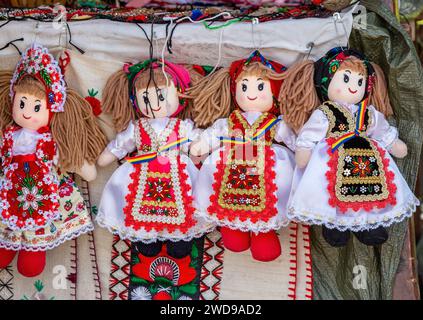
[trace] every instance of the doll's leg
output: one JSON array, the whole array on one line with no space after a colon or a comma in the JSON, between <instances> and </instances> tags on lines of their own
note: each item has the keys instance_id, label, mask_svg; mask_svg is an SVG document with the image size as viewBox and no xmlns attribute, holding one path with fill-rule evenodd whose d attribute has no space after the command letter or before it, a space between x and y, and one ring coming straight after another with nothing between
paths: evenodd
<instances>
[{"instance_id":1,"label":"doll's leg","mask_svg":"<svg viewBox=\"0 0 423 320\"><path fill-rule=\"evenodd\" d=\"M10 250L2 248L0 248L0 269L3 269L7 267L13 260L17 252L17 251Z\"/></svg>"},{"instance_id":2,"label":"doll's leg","mask_svg":"<svg viewBox=\"0 0 423 320\"><path fill-rule=\"evenodd\" d=\"M227 249L234 252L241 252L247 250L250 246L250 232L244 232L237 230L233 230L229 228L225 227L221 227L222 240L225 247Z\"/></svg>"},{"instance_id":3,"label":"doll's leg","mask_svg":"<svg viewBox=\"0 0 423 320\"><path fill-rule=\"evenodd\" d=\"M139 253L140 253L144 256L149 257L154 257L158 255L162 249L163 243L162 241L155 241L157 242L146 244L141 242L137 242L136 245L137 248Z\"/></svg>"},{"instance_id":4,"label":"doll's leg","mask_svg":"<svg viewBox=\"0 0 423 320\"><path fill-rule=\"evenodd\" d=\"M180 241L176 242L168 241L166 242L167 248L167 253L172 257L178 259L188 256L191 252L192 251L193 241Z\"/></svg>"},{"instance_id":5,"label":"doll's leg","mask_svg":"<svg viewBox=\"0 0 423 320\"><path fill-rule=\"evenodd\" d=\"M375 229L358 232L353 233L359 241L364 244L369 246L373 246L380 245L387 241L389 237L388 231L383 227L380 227Z\"/></svg>"},{"instance_id":6,"label":"doll's leg","mask_svg":"<svg viewBox=\"0 0 423 320\"><path fill-rule=\"evenodd\" d=\"M322 228L322 234L324 238L328 244L334 247L344 247L348 243L350 236L350 231L340 231L336 229L330 229L324 226Z\"/></svg>"},{"instance_id":7,"label":"doll's leg","mask_svg":"<svg viewBox=\"0 0 423 320\"><path fill-rule=\"evenodd\" d=\"M251 240L251 252L254 259L260 261L267 262L277 259L281 254L281 247L278 235L274 230L269 232L256 234L252 233Z\"/></svg>"},{"instance_id":8,"label":"doll's leg","mask_svg":"<svg viewBox=\"0 0 423 320\"><path fill-rule=\"evenodd\" d=\"M17 269L19 273L26 277L34 277L42 273L45 267L46 261L46 251L41 251L33 252L29 251L21 250L18 255Z\"/></svg>"}]
</instances>

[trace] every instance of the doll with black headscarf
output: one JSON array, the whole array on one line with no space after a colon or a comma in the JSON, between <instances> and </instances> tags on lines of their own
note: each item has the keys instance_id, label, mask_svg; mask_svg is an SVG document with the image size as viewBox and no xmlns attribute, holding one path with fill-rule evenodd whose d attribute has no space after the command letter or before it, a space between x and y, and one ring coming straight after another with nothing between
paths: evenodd
<instances>
[{"instance_id":1,"label":"doll with black headscarf","mask_svg":"<svg viewBox=\"0 0 423 320\"><path fill-rule=\"evenodd\" d=\"M298 132L296 144L296 159L297 167L288 207L288 216L295 221L311 224L323 225L323 235L329 244L338 247L346 245L350 237L351 230L359 240L366 245L378 245L384 243L388 238L386 227L410 217L419 203L404 179L395 163L389 154L399 158L406 157L408 147L398 137L398 130L389 124L385 117L393 115L387 91L386 82L381 68L373 63L369 62L365 56L354 50L343 48L334 48L317 62L305 61L291 67L284 76L285 80L280 97L282 108L285 118Z\"/></svg>"}]
</instances>

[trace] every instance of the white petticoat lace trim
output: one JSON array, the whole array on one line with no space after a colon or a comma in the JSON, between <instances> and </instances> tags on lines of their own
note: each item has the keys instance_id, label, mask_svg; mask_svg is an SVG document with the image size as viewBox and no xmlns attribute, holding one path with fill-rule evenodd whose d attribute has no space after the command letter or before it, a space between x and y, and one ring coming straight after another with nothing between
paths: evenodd
<instances>
[{"instance_id":1,"label":"white petticoat lace trim","mask_svg":"<svg viewBox=\"0 0 423 320\"><path fill-rule=\"evenodd\" d=\"M328 217L316 212L316 210L300 209L293 206L289 206L287 214L289 219L296 222L311 225L323 225L328 228L343 231L349 230L353 232L356 232L375 229L379 227L388 227L395 223L398 223L411 216L416 211L416 207L420 205L420 201L413 195L398 209L388 213L380 214L380 216L371 213L371 219L358 219L353 216L343 216L340 213L335 219L329 220Z\"/></svg>"},{"instance_id":2,"label":"white petticoat lace trim","mask_svg":"<svg viewBox=\"0 0 423 320\"><path fill-rule=\"evenodd\" d=\"M10 250L17 251L24 250L34 252L51 250L59 246L65 242L69 240L75 239L84 234L90 232L94 230L94 227L92 223L88 224L90 225L86 225L79 229L73 232L61 237L57 239L53 242L45 245L34 246L30 246L22 244L18 245L13 243L10 243L3 239L0 239L0 248L4 248Z\"/></svg>"},{"instance_id":3,"label":"white petticoat lace trim","mask_svg":"<svg viewBox=\"0 0 423 320\"><path fill-rule=\"evenodd\" d=\"M207 224L209 223L202 224L198 223L185 234L184 234L179 231L171 233L165 232L150 231L146 231L142 228L136 231L132 229L124 227L117 228L106 221L98 215L96 219L97 224L101 227L105 228L114 235L118 235L121 239L128 240L132 242L142 242L146 244L153 243L159 241L170 241L174 242L183 241L190 241L195 238L199 238L215 229L215 225Z\"/></svg>"},{"instance_id":4,"label":"white petticoat lace trim","mask_svg":"<svg viewBox=\"0 0 423 320\"><path fill-rule=\"evenodd\" d=\"M248 219L245 221L240 221L238 217L232 221L225 220L221 220L216 217L209 214L205 212L197 210L195 214L198 217L203 219L208 222L221 227L227 227L233 230L238 230L244 232L264 233L280 229L289 225L290 221L289 219L280 219L277 217L273 218L267 222L261 221L262 222L253 223Z\"/></svg>"}]
</instances>

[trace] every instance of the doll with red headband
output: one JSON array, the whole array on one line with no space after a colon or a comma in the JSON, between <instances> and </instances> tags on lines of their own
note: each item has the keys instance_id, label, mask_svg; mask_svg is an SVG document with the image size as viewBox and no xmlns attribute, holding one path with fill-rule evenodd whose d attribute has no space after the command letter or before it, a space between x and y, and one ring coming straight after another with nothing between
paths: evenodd
<instances>
[{"instance_id":1,"label":"doll with red headband","mask_svg":"<svg viewBox=\"0 0 423 320\"><path fill-rule=\"evenodd\" d=\"M389 124L386 118L394 114L390 104L384 75L380 67L370 61L362 54L352 49L338 47L331 50L323 57L317 61L305 61L291 67L284 76L284 86L280 97L287 122L299 131L296 143L296 160L297 166L292 193L289 203L288 216L296 221L312 224L323 225L323 236L330 245L337 247L345 246L350 238L351 231L359 241L367 245L380 245L388 239L387 227L411 216L419 202L410 189L390 155L400 158L406 157L408 146L398 138L398 130Z\"/></svg>"},{"instance_id":2,"label":"doll with red headband","mask_svg":"<svg viewBox=\"0 0 423 320\"><path fill-rule=\"evenodd\" d=\"M105 87L103 104L105 112L111 114L118 134L108 145L98 160L99 166L105 166L118 159L125 159L124 163L114 172L104 189L97 218L99 224L122 238L150 244L149 250L160 252L162 241L169 240L176 243L200 237L212 227L194 218L194 213L192 189L198 170L186 153L188 145L197 138L200 132L189 119L183 120L177 118L188 104L188 100L182 96L193 80L187 67L164 61L152 59L133 65L127 64L110 78Z\"/></svg>"},{"instance_id":3,"label":"doll with red headband","mask_svg":"<svg viewBox=\"0 0 423 320\"><path fill-rule=\"evenodd\" d=\"M23 276L31 277L40 274L44 269L46 258L46 251L54 248L67 241L94 229L89 214L77 186L66 171L76 172L88 181L96 177L95 163L105 144L105 137L96 122L89 104L73 90L67 88L61 70L52 55L42 46L34 44L22 56L13 74L9 72L1 72L0 77L0 99L3 103L0 114L0 125L2 133L0 191L0 269L6 267L18 253L17 269Z\"/></svg>"},{"instance_id":4,"label":"doll with red headband","mask_svg":"<svg viewBox=\"0 0 423 320\"><path fill-rule=\"evenodd\" d=\"M249 58L233 62L229 69L223 68L203 80L188 93L194 102L194 119L199 126L209 127L202 133L200 141L192 145L191 152L196 155L213 151L202 165L195 190L196 207L199 215L220 226L225 247L235 253L250 249L254 259L261 261L272 261L281 255L280 242L276 232L281 226L286 226L289 222L286 216L286 209L294 167L293 152L273 141L283 142L289 148L294 149L295 135L279 115L279 104L277 99L282 83L280 79L285 68L281 65L265 58L256 50Z\"/></svg>"}]
</instances>

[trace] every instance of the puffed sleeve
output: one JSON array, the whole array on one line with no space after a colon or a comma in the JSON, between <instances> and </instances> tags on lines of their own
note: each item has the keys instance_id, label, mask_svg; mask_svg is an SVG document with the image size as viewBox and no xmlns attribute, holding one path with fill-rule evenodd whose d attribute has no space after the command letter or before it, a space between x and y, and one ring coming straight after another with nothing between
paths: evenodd
<instances>
[{"instance_id":1,"label":"puffed sleeve","mask_svg":"<svg viewBox=\"0 0 423 320\"><path fill-rule=\"evenodd\" d=\"M122 159L124 157L129 153L136 149L136 145L134 132L136 127L132 121L128 126L124 131L120 132L116 135L115 139L110 142L107 147L109 151L115 155L118 159Z\"/></svg>"},{"instance_id":2,"label":"puffed sleeve","mask_svg":"<svg viewBox=\"0 0 423 320\"><path fill-rule=\"evenodd\" d=\"M283 121L283 116L279 116L278 118L282 120L277 124L275 136L274 138L276 141L285 143L286 146L293 151L295 151L296 136L292 129L289 127L285 121Z\"/></svg>"},{"instance_id":3,"label":"puffed sleeve","mask_svg":"<svg viewBox=\"0 0 423 320\"><path fill-rule=\"evenodd\" d=\"M367 131L367 135L371 138L375 140L381 145L389 151L393 144L398 138L398 131L396 127L391 126L385 117L382 113L376 110L374 106L369 106L369 111L370 109L372 115L371 119L372 119L371 123Z\"/></svg>"},{"instance_id":4,"label":"puffed sleeve","mask_svg":"<svg viewBox=\"0 0 423 320\"><path fill-rule=\"evenodd\" d=\"M191 119L187 119L182 122L182 123L184 131L183 136L184 137L188 138L191 142L198 140L203 130L199 128L196 128L194 123ZM182 151L187 153L189 148L190 143L186 143L181 147Z\"/></svg>"},{"instance_id":5,"label":"puffed sleeve","mask_svg":"<svg viewBox=\"0 0 423 320\"><path fill-rule=\"evenodd\" d=\"M204 143L210 146L210 150L212 150L220 146L220 137L224 136L228 136L228 123L227 125L228 120L226 119L219 119L215 121L213 125L202 132L200 136L200 140Z\"/></svg>"},{"instance_id":6,"label":"puffed sleeve","mask_svg":"<svg viewBox=\"0 0 423 320\"><path fill-rule=\"evenodd\" d=\"M325 114L320 110L318 109L314 111L309 119L302 128L299 133L296 142L296 149L312 149L318 143L323 140L326 136L329 124L328 120Z\"/></svg>"}]
</instances>

